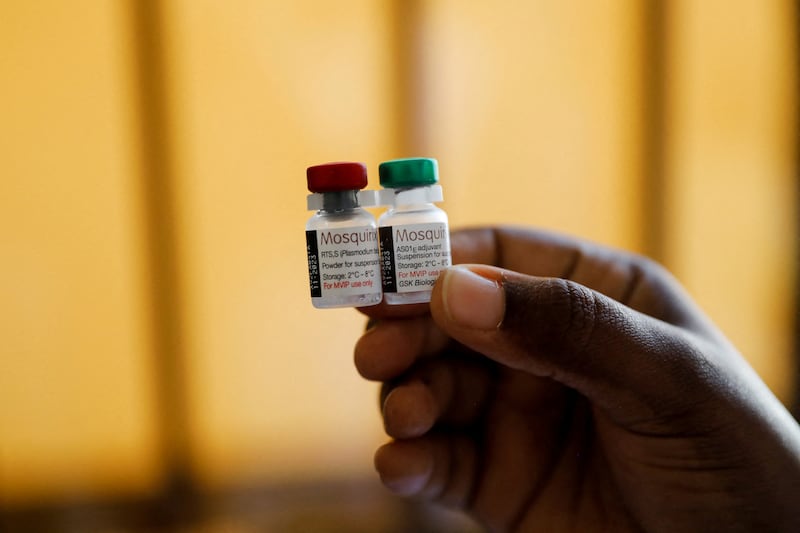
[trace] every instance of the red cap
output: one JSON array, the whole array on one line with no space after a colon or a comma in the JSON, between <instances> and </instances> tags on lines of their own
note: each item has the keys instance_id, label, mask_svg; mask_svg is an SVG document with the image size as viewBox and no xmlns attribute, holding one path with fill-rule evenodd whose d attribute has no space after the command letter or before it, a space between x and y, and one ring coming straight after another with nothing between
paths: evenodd
<instances>
[{"instance_id":1,"label":"red cap","mask_svg":"<svg viewBox=\"0 0 800 533\"><path fill-rule=\"evenodd\" d=\"M365 164L357 162L337 162L313 166L307 168L307 175L308 189L312 192L317 193L332 192L350 190L360 190L367 186L367 169Z\"/></svg>"}]
</instances>

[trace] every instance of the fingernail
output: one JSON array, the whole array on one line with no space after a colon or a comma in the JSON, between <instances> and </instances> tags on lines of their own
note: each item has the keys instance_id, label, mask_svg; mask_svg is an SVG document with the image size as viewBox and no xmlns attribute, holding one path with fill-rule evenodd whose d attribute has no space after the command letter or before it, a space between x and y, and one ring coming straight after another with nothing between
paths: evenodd
<instances>
[{"instance_id":1,"label":"fingernail","mask_svg":"<svg viewBox=\"0 0 800 533\"><path fill-rule=\"evenodd\" d=\"M417 494L425 488L431 477L434 467L434 460L429 449L417 441L394 441L378 449L374 457L375 466L385 486L397 494L409 496Z\"/></svg>"},{"instance_id":2,"label":"fingernail","mask_svg":"<svg viewBox=\"0 0 800 533\"><path fill-rule=\"evenodd\" d=\"M497 328L503 320L505 305L505 298L503 288L497 280L482 276L465 266L456 266L445 271L445 276L442 295L445 309L450 320L462 327L483 330L492 330Z\"/></svg>"}]
</instances>

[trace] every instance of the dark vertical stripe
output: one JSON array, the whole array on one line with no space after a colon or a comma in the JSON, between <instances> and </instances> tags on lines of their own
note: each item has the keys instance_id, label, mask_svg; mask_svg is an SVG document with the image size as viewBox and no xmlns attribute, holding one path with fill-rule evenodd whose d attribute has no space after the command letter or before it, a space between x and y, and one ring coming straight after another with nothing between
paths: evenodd
<instances>
[{"instance_id":1,"label":"dark vertical stripe","mask_svg":"<svg viewBox=\"0 0 800 533\"><path fill-rule=\"evenodd\" d=\"M794 83L795 87L793 104L794 116L794 133L795 145L794 156L795 164L794 168L795 178L795 233L794 237L795 253L794 273L795 291L794 300L795 304L794 327L794 346L793 351L795 368L794 395L792 403L793 413L796 419L800 420L800 1L794 1L793 6L794 10L793 17L795 74Z\"/></svg>"},{"instance_id":2,"label":"dark vertical stripe","mask_svg":"<svg viewBox=\"0 0 800 533\"><path fill-rule=\"evenodd\" d=\"M641 172L643 197L640 206L640 216L643 226L641 249L647 255L661 262L667 261L665 248L666 234L666 214L669 207L667 203L665 182L666 178L666 154L668 99L666 88L666 74L668 43L669 2L648 1L643 3L642 22L642 63L640 67L642 90L641 112L642 116L642 137Z\"/></svg>"},{"instance_id":3,"label":"dark vertical stripe","mask_svg":"<svg viewBox=\"0 0 800 533\"><path fill-rule=\"evenodd\" d=\"M422 7L420 0L394 0L391 15L392 35L389 44L393 51L392 56L394 63L393 82L396 98L393 103L395 112L393 128L396 133L395 142L396 155L386 158L415 156L423 153L423 132L424 122L420 120L424 112L424 97L423 61L424 46L421 21Z\"/></svg>"},{"instance_id":4,"label":"dark vertical stripe","mask_svg":"<svg viewBox=\"0 0 800 533\"><path fill-rule=\"evenodd\" d=\"M139 124L139 140L141 171L141 186L146 227L150 290L150 314L152 318L153 350L161 450L164 469L164 502L171 515L183 507L175 504L191 491L192 481L189 458L187 403L184 377L183 328L180 304L181 300L180 269L177 247L176 209L171 139L173 131L167 100L168 85L164 45L164 4L156 0L142 0L129 2L134 42Z\"/></svg>"}]
</instances>

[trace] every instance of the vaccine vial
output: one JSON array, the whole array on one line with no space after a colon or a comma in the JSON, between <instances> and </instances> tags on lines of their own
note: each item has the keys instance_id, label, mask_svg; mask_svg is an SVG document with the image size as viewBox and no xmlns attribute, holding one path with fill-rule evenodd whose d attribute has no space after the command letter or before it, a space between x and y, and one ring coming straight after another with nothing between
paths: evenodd
<instances>
[{"instance_id":1,"label":"vaccine vial","mask_svg":"<svg viewBox=\"0 0 800 533\"><path fill-rule=\"evenodd\" d=\"M378 304L382 299L382 295L376 222L374 216L362 208L376 205L376 191L362 191L367 184L367 170L365 164L354 162L341 162L312 166L307 169L308 190L312 192L307 198L308 209L317 211L306 223L306 236L311 303L318 308L357 307Z\"/></svg>"},{"instance_id":2,"label":"vaccine vial","mask_svg":"<svg viewBox=\"0 0 800 533\"><path fill-rule=\"evenodd\" d=\"M380 203L391 207L378 219L381 253L381 265L384 299L389 304L404 304L430 302L432 288L442 269L451 265L451 257L447 214L433 203L443 201L442 189L438 182L438 162L433 158L408 158L384 162L379 165L380 184L383 188Z\"/></svg>"}]
</instances>

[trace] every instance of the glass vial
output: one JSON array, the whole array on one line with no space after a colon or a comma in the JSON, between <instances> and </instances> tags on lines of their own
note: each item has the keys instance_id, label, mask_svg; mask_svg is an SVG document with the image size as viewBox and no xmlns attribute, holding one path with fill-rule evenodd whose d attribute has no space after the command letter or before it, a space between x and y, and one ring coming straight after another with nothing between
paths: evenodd
<instances>
[{"instance_id":1,"label":"glass vial","mask_svg":"<svg viewBox=\"0 0 800 533\"><path fill-rule=\"evenodd\" d=\"M308 190L312 192L308 197L308 209L318 211L306 223L306 237L310 288L312 303L317 308L357 307L378 304L382 299L379 256L375 217L360 206L375 206L375 191L361 191L367 184L367 170L365 164L352 162L342 162L312 166L307 169Z\"/></svg>"},{"instance_id":2,"label":"glass vial","mask_svg":"<svg viewBox=\"0 0 800 533\"><path fill-rule=\"evenodd\" d=\"M441 187L438 183L438 164L435 159L423 158L409 158L384 162L379 165L380 182L383 189L381 203L391 206L378 220L381 249L381 264L384 299L389 304L404 304L430 302L432 288L442 269L452 265L447 214L433 204L443 200Z\"/></svg>"}]
</instances>

